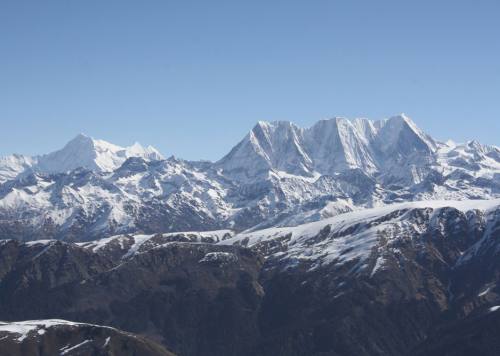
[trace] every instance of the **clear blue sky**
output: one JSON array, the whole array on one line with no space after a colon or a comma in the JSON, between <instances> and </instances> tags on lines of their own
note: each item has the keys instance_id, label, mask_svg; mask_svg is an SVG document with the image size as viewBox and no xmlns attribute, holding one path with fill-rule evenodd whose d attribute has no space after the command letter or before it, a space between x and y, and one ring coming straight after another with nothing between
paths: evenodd
<instances>
[{"instance_id":1,"label":"clear blue sky","mask_svg":"<svg viewBox=\"0 0 500 356\"><path fill-rule=\"evenodd\" d=\"M289 120L307 127L319 119L335 116L382 118L405 111L423 129L439 139L452 138L459 141L475 138L485 143L500 145L500 0L435 0L297 1L254 0L250 1L128 0L1 0L0 8L0 155L16 152L30 154L52 151L80 132L123 145L139 142L154 145L167 156L171 154L188 159L219 159L259 120Z\"/></svg>"}]
</instances>

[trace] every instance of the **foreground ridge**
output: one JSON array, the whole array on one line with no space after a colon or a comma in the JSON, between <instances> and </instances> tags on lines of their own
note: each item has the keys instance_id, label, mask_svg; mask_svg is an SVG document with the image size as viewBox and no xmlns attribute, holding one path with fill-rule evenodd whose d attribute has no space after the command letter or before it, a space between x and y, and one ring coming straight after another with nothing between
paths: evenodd
<instances>
[{"instance_id":1,"label":"foreground ridge","mask_svg":"<svg viewBox=\"0 0 500 356\"><path fill-rule=\"evenodd\" d=\"M167 356L174 355L159 345L142 337L121 331L114 328L84 323L78 323L57 319L48 319L46 320L36 320L12 322L0 322L0 351L1 355L20 356L29 354L33 355L111 355L115 354L124 355Z\"/></svg>"},{"instance_id":2,"label":"foreground ridge","mask_svg":"<svg viewBox=\"0 0 500 356\"><path fill-rule=\"evenodd\" d=\"M497 355L500 317L500 263L500 199L477 201L431 201L409 202L345 213L328 219L297 226L242 232L222 231L119 235L91 242L73 243L54 240L29 241L2 240L0 246L0 320L23 320L56 317L88 323L108 325L160 341L166 348L182 355L320 355L324 354L373 356L422 355L438 356L450 351L452 355ZM9 335L9 342L15 342L23 333ZM88 338L81 338L70 345L77 345Z\"/></svg>"}]
</instances>

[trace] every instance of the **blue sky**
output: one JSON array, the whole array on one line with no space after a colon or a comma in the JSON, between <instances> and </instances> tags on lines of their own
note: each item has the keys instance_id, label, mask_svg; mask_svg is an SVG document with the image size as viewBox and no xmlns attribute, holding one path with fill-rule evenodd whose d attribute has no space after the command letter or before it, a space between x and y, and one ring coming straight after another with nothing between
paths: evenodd
<instances>
[{"instance_id":1,"label":"blue sky","mask_svg":"<svg viewBox=\"0 0 500 356\"><path fill-rule=\"evenodd\" d=\"M289 120L306 127L320 119L336 116L382 118L405 111L423 129L439 139L452 138L459 141L475 138L485 143L499 145L500 119L500 1L407 0L286 1L260 0L247 1L90 0L2 0L0 6L0 155L16 152L29 154L46 152L56 149L80 132L123 145L139 142L154 145L167 156L171 154L188 159L218 159L243 137L258 120Z\"/></svg>"}]
</instances>

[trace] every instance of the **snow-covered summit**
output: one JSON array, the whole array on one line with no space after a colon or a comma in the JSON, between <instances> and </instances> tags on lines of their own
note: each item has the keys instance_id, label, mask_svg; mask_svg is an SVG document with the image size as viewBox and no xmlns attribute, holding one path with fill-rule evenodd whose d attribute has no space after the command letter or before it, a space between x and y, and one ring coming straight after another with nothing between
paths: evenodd
<instances>
[{"instance_id":1,"label":"snow-covered summit","mask_svg":"<svg viewBox=\"0 0 500 356\"><path fill-rule=\"evenodd\" d=\"M92 138L83 134L80 134L66 144L62 149L46 155L41 156L38 161L37 169L43 172L52 173L66 172L78 168L85 168L97 171L111 172L121 166L126 159L132 157L140 157L147 160L158 160L164 158L157 150L150 146L146 149L138 143L128 147L121 147L105 141Z\"/></svg>"},{"instance_id":2,"label":"snow-covered summit","mask_svg":"<svg viewBox=\"0 0 500 356\"><path fill-rule=\"evenodd\" d=\"M84 134L79 134L69 142L61 149L51 153L33 157L18 155L7 156L0 159L0 183L7 180L12 179L24 172L59 173L67 172L79 168L83 168L99 172L110 172L115 170L123 164L129 157L138 157L148 160L160 160L165 158L152 146L144 147L138 143L128 147L122 147L103 140L95 139Z\"/></svg>"},{"instance_id":3,"label":"snow-covered summit","mask_svg":"<svg viewBox=\"0 0 500 356\"><path fill-rule=\"evenodd\" d=\"M419 129L407 115L402 114L384 120L374 121L366 119L351 120L339 117L319 121L309 128L301 128L289 122L259 122L232 151L218 162L219 166L228 174L240 179L246 179L267 174L268 170L283 171L290 174L312 176L316 174L331 174L353 169L360 169L371 174L377 173L404 164L402 169L407 171L412 163L430 162L437 149L437 143L429 136ZM396 178L403 178L408 172L395 172Z\"/></svg>"},{"instance_id":4,"label":"snow-covered summit","mask_svg":"<svg viewBox=\"0 0 500 356\"><path fill-rule=\"evenodd\" d=\"M4 182L15 178L22 172L28 169L33 166L36 162L36 158L28 156L17 154L13 154L5 157L0 157L0 184Z\"/></svg>"}]
</instances>

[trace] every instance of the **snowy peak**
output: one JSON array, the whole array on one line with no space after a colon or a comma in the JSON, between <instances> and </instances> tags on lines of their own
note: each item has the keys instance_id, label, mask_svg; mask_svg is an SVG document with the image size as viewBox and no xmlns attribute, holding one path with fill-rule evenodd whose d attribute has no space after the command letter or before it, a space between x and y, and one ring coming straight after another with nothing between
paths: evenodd
<instances>
[{"instance_id":1,"label":"snowy peak","mask_svg":"<svg viewBox=\"0 0 500 356\"><path fill-rule=\"evenodd\" d=\"M406 115L402 114L385 120L375 121L364 119L351 120L338 117L319 121L309 128L300 128L292 123L281 121L269 123L261 121L251 131L232 151L219 162L224 171L236 178L262 176L273 170L301 176L331 175L353 169L360 169L369 174L374 175L403 162L408 165L432 163L432 155L437 151L437 143L414 124ZM397 177L406 177L408 172L397 172Z\"/></svg>"},{"instance_id":2,"label":"snowy peak","mask_svg":"<svg viewBox=\"0 0 500 356\"><path fill-rule=\"evenodd\" d=\"M23 173L32 172L32 171L51 174L67 172L79 168L83 168L99 172L110 172L115 170L123 164L129 157L140 157L147 161L164 159L162 155L152 146L144 147L138 143L128 147L122 147L103 140L98 140L84 134L79 134L71 140L61 149L51 153L34 157L19 155L12 155L0 158L0 183L13 179Z\"/></svg>"},{"instance_id":3,"label":"snowy peak","mask_svg":"<svg viewBox=\"0 0 500 356\"><path fill-rule=\"evenodd\" d=\"M312 161L308 156L302 145L303 143L302 130L293 124L285 121L269 122L259 121L238 145L233 148L230 153L216 163L222 168L225 173L242 180L260 176L267 176L270 170L284 171L291 174L304 175L311 175Z\"/></svg>"},{"instance_id":4,"label":"snowy peak","mask_svg":"<svg viewBox=\"0 0 500 356\"><path fill-rule=\"evenodd\" d=\"M332 174L352 169L360 168L367 172L372 172L376 170L376 164L373 159L369 145L369 140L364 136L364 132L359 132L356 126L350 120L343 118L334 118L327 120L322 120L318 122L310 128L305 130L305 141L307 148L314 160L315 164L315 170L323 174Z\"/></svg>"},{"instance_id":5,"label":"snowy peak","mask_svg":"<svg viewBox=\"0 0 500 356\"><path fill-rule=\"evenodd\" d=\"M474 176L498 180L500 169L500 149L495 146L490 146L481 144L476 141L470 141L460 144L449 142L440 146L438 153L438 162L444 174L456 174L459 172L466 172Z\"/></svg>"},{"instance_id":6,"label":"snowy peak","mask_svg":"<svg viewBox=\"0 0 500 356\"><path fill-rule=\"evenodd\" d=\"M271 123L266 123L260 122L252 131L264 151L270 166L274 169L287 172L292 174L305 175L309 175L311 171L312 161L303 146L303 139L302 130L292 123L284 121L279 121Z\"/></svg>"},{"instance_id":7,"label":"snowy peak","mask_svg":"<svg viewBox=\"0 0 500 356\"><path fill-rule=\"evenodd\" d=\"M125 153L127 157L141 157L148 160L163 160L164 158L163 156L157 149L150 145L146 147L143 147L140 143L136 142L131 146L130 146L125 149Z\"/></svg>"},{"instance_id":8,"label":"snowy peak","mask_svg":"<svg viewBox=\"0 0 500 356\"><path fill-rule=\"evenodd\" d=\"M4 157L0 157L0 184L4 182L15 178L22 172L30 168L34 163L33 157L15 154Z\"/></svg>"},{"instance_id":9,"label":"snowy peak","mask_svg":"<svg viewBox=\"0 0 500 356\"><path fill-rule=\"evenodd\" d=\"M66 144L62 149L40 157L38 162L37 169L43 172L50 173L66 172L78 168L84 168L95 171L111 172L123 164L128 157L140 157L146 160L154 160L163 159L160 153L152 147L144 148L138 142L129 147L122 147L115 145L103 140L98 140L83 134L80 134Z\"/></svg>"},{"instance_id":10,"label":"snowy peak","mask_svg":"<svg viewBox=\"0 0 500 356\"><path fill-rule=\"evenodd\" d=\"M90 137L83 134L79 134L65 145L62 149L39 157L37 167L36 165L37 170L48 173L56 173L69 171L80 167L92 170L101 170L101 168L96 161L98 157L98 150L100 154L105 150L105 146L101 147Z\"/></svg>"},{"instance_id":11,"label":"snowy peak","mask_svg":"<svg viewBox=\"0 0 500 356\"><path fill-rule=\"evenodd\" d=\"M375 124L376 126L380 126L376 139L378 148L383 152L391 155L395 154L403 156L407 156L413 153L418 152L425 154L429 154L436 151L437 145L435 141L429 136L419 129L413 121L405 115L401 114Z\"/></svg>"}]
</instances>

